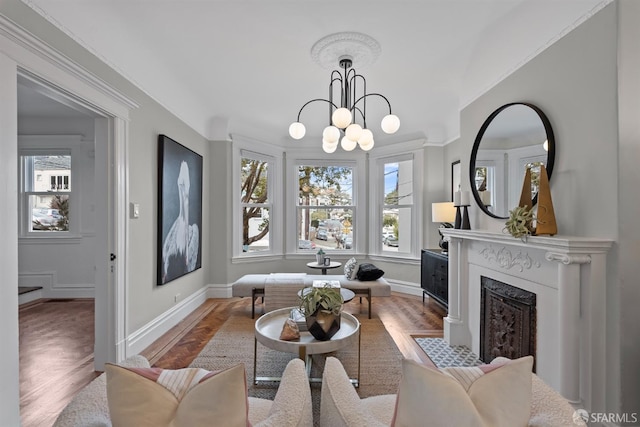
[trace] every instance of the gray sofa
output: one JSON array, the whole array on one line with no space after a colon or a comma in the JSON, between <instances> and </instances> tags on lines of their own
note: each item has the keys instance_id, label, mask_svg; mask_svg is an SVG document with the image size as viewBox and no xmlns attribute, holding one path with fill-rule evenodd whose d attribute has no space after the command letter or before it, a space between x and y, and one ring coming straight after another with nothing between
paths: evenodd
<instances>
[{"instance_id":1,"label":"gray sofa","mask_svg":"<svg viewBox=\"0 0 640 427\"><path fill-rule=\"evenodd\" d=\"M353 291L359 298L366 297L368 302L368 314L371 319L371 298L376 297L391 296L391 288L388 282L383 278L372 281L351 280L346 278L344 274L326 275L311 275L303 273L274 273L270 274L248 274L241 277L232 284L232 297L252 297L252 319L255 315L255 300L259 297L264 297L264 290L270 283L285 284L299 288L311 286L315 280L331 280L340 281L340 286Z\"/></svg>"}]
</instances>

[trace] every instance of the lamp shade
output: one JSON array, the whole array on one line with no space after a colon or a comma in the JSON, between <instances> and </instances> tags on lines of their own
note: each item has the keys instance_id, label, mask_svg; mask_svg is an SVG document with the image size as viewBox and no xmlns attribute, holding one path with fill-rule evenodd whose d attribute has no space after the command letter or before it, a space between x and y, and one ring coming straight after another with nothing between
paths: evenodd
<instances>
[{"instance_id":1,"label":"lamp shade","mask_svg":"<svg viewBox=\"0 0 640 427\"><path fill-rule=\"evenodd\" d=\"M290 125L289 129L289 133L292 138L298 140L304 137L306 130L305 126L301 123L299 122L295 122Z\"/></svg>"},{"instance_id":2,"label":"lamp shade","mask_svg":"<svg viewBox=\"0 0 640 427\"><path fill-rule=\"evenodd\" d=\"M441 223L454 223L456 215L456 210L453 202L438 202L436 203L432 203L432 222Z\"/></svg>"},{"instance_id":3,"label":"lamp shade","mask_svg":"<svg viewBox=\"0 0 640 427\"><path fill-rule=\"evenodd\" d=\"M357 142L355 141L350 140L348 137L344 136L341 140L341 147L346 151L351 151L355 149L357 145Z\"/></svg>"},{"instance_id":4,"label":"lamp shade","mask_svg":"<svg viewBox=\"0 0 640 427\"><path fill-rule=\"evenodd\" d=\"M349 109L343 107L335 110L332 115L332 124L338 128L343 129L347 127L352 121L352 115Z\"/></svg>"},{"instance_id":5,"label":"lamp shade","mask_svg":"<svg viewBox=\"0 0 640 427\"><path fill-rule=\"evenodd\" d=\"M384 132L388 134L393 134L398 130L400 126L400 120L396 115L390 114L383 118L381 123L381 127Z\"/></svg>"},{"instance_id":6,"label":"lamp shade","mask_svg":"<svg viewBox=\"0 0 640 427\"><path fill-rule=\"evenodd\" d=\"M351 140L354 141L358 141L363 131L362 127L356 123L352 123L347 127L345 131L345 135Z\"/></svg>"},{"instance_id":7,"label":"lamp shade","mask_svg":"<svg viewBox=\"0 0 640 427\"><path fill-rule=\"evenodd\" d=\"M323 139L322 146L323 151L329 154L330 154L336 151L338 145L337 141L336 143L330 143Z\"/></svg>"},{"instance_id":8,"label":"lamp shade","mask_svg":"<svg viewBox=\"0 0 640 427\"><path fill-rule=\"evenodd\" d=\"M323 131L323 140L325 140L330 143L336 143L338 142L340 137L340 133L339 129L334 126L331 126L331 125L326 127Z\"/></svg>"}]
</instances>

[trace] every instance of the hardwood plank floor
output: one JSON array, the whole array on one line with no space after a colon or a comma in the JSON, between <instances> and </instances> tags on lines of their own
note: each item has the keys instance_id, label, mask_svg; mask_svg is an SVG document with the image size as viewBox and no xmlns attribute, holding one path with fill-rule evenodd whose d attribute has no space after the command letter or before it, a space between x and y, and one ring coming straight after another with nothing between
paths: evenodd
<instances>
[{"instance_id":1,"label":"hardwood plank floor","mask_svg":"<svg viewBox=\"0 0 640 427\"><path fill-rule=\"evenodd\" d=\"M58 414L77 392L99 374L93 371L94 321L94 299L75 299L73 300L41 300L21 306L19 310L19 329L20 397L22 427L51 426Z\"/></svg>"},{"instance_id":2,"label":"hardwood plank floor","mask_svg":"<svg viewBox=\"0 0 640 427\"><path fill-rule=\"evenodd\" d=\"M36 302L20 308L20 367L21 413L23 427L44 427L51 426L62 409L78 391L100 374L93 371L93 353L94 315L93 300L49 300ZM251 315L251 299L230 298L226 299L210 299L141 353L155 366L172 369L188 366L231 314ZM411 336L443 336L442 319L447 312L435 303L428 300L423 304L421 297L393 293L389 298L374 298L372 304L373 317L379 317L405 357L429 363L429 360ZM345 311L367 315L366 299L361 304L357 298L345 305ZM262 312L262 305L256 304L256 311L258 315Z\"/></svg>"}]
</instances>

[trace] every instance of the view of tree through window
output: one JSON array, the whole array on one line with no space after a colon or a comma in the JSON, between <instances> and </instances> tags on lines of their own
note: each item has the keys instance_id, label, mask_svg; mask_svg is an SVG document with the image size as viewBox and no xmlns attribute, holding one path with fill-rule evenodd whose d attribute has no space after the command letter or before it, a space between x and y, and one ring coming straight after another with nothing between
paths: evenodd
<instances>
[{"instance_id":1,"label":"view of tree through window","mask_svg":"<svg viewBox=\"0 0 640 427\"><path fill-rule=\"evenodd\" d=\"M269 197L268 168L269 164L266 160L262 160L242 157L241 162L241 199L242 221L242 246L243 252L249 252L269 250L270 246L269 241L269 215L271 204Z\"/></svg>"},{"instance_id":2,"label":"view of tree through window","mask_svg":"<svg viewBox=\"0 0 640 427\"><path fill-rule=\"evenodd\" d=\"M28 232L52 232L69 231L69 221L71 186L71 156L66 154L58 155L25 155L21 156L24 175L24 195L28 214L30 218Z\"/></svg>"},{"instance_id":3,"label":"view of tree through window","mask_svg":"<svg viewBox=\"0 0 640 427\"><path fill-rule=\"evenodd\" d=\"M297 218L298 250L318 250L353 249L353 238L355 206L353 200L353 171L351 167L337 166L327 166L299 165L298 170L299 188Z\"/></svg>"},{"instance_id":4,"label":"view of tree through window","mask_svg":"<svg viewBox=\"0 0 640 427\"><path fill-rule=\"evenodd\" d=\"M382 234L383 250L395 252L410 252L412 235L411 231L413 203L413 160L384 163L382 222Z\"/></svg>"}]
</instances>

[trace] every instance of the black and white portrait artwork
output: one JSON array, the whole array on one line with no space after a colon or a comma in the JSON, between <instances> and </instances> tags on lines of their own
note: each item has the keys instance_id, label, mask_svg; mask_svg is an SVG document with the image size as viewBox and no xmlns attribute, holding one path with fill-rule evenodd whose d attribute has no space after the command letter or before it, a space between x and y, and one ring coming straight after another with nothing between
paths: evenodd
<instances>
[{"instance_id":1,"label":"black and white portrait artwork","mask_svg":"<svg viewBox=\"0 0 640 427\"><path fill-rule=\"evenodd\" d=\"M159 172L158 213L159 217L158 226L158 260L157 283L162 285L193 271L201 267L202 199L202 156L183 146L165 135L159 135Z\"/></svg>"}]
</instances>

